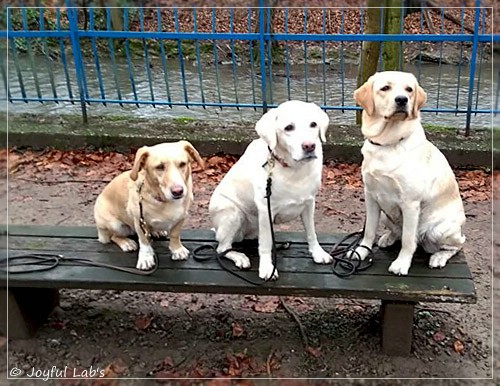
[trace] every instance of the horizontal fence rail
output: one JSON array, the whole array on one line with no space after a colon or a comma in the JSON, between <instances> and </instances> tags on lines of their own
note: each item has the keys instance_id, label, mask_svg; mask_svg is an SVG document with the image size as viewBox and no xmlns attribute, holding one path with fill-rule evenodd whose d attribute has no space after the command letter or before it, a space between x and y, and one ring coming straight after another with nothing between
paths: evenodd
<instances>
[{"instance_id":1,"label":"horizontal fence rail","mask_svg":"<svg viewBox=\"0 0 500 386\"><path fill-rule=\"evenodd\" d=\"M259 0L259 7L235 8L156 8L140 7L112 8L77 8L68 0L66 7L48 8L38 7L22 8L8 7L4 17L7 29L0 32L1 69L5 93L4 98L12 103L23 102L78 104L86 122L88 106L98 105L191 107L266 110L288 99L299 99L318 103L323 109L351 113L359 110L352 98L363 61L363 43L381 42L378 70L383 70L388 58L384 57L384 45L397 44L398 69L414 72L422 86L428 91L429 101L423 111L439 114L464 114L467 135L473 118L498 113L500 77L499 69L488 70L486 60L493 60L493 44L500 42L500 35L492 34L492 10L476 0L472 8L454 9L454 23L450 24L449 8L428 8L412 14L409 8L401 8L399 33L365 33L368 8L361 7L324 8L269 8L265 0ZM451 49L456 55L455 64L445 64L446 53ZM423 62L430 52L433 56L434 64ZM407 64L405 58L413 55L415 64ZM382 32L384 14L380 8Z\"/></svg>"}]
</instances>

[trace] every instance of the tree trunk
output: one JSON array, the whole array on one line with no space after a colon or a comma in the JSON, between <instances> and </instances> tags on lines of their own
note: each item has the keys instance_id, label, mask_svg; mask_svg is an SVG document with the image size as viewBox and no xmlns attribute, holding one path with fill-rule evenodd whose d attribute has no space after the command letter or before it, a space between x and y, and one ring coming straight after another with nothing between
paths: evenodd
<instances>
[{"instance_id":1,"label":"tree trunk","mask_svg":"<svg viewBox=\"0 0 500 386\"><path fill-rule=\"evenodd\" d=\"M385 11L385 34L398 34L401 32L402 14L403 0L387 0L387 7ZM383 71L392 71L403 70L403 59L401 62L401 69L399 65L399 54L403 55L402 48L403 50L402 42L397 42L394 41L390 42L385 42L382 55L383 59Z\"/></svg>"},{"instance_id":2,"label":"tree trunk","mask_svg":"<svg viewBox=\"0 0 500 386\"><path fill-rule=\"evenodd\" d=\"M360 61L357 80L357 86L359 87L366 82L368 78L376 72L380 53L380 42L370 41L364 41L362 47L362 60ZM367 0L366 17L366 21L364 33L367 34L378 34L382 32L380 27L381 21L381 11L380 7L385 7L385 1L371 0ZM361 124L361 112L357 110L356 119L356 123Z\"/></svg>"}]
</instances>

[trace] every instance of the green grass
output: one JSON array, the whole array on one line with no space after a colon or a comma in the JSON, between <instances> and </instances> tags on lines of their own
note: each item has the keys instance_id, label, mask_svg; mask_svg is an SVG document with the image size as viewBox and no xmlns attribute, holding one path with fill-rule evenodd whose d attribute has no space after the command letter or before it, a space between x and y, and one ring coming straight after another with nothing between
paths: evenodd
<instances>
[{"instance_id":1,"label":"green grass","mask_svg":"<svg viewBox=\"0 0 500 386\"><path fill-rule=\"evenodd\" d=\"M175 117L177 118L173 118L173 122L179 124L185 124L196 121L196 119L191 117Z\"/></svg>"},{"instance_id":2,"label":"green grass","mask_svg":"<svg viewBox=\"0 0 500 386\"><path fill-rule=\"evenodd\" d=\"M453 132L457 130L455 127L446 126L442 125L430 124L423 124L424 129L430 132L441 132L446 133Z\"/></svg>"}]
</instances>

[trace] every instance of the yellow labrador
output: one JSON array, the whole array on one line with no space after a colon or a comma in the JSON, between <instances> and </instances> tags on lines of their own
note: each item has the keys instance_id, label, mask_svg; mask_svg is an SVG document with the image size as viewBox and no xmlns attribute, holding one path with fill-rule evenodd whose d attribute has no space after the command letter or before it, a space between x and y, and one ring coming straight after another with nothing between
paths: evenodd
<instances>
[{"instance_id":1,"label":"yellow labrador","mask_svg":"<svg viewBox=\"0 0 500 386\"><path fill-rule=\"evenodd\" d=\"M137 242L127 237L135 233L138 235L139 243L138 261L136 267L143 270L151 269L155 265L154 252L149 239L141 228L139 202L142 196L143 216L149 231L153 234L169 235L169 246L173 260L186 260L190 252L182 244L180 240L180 232L193 198L191 170L191 161L195 160L204 168L204 163L195 148L188 141L180 141L175 143L164 143L149 147L145 146L139 149L136 154L132 170L123 173L114 178L97 198L94 209L94 215L98 233L98 238L101 243L115 242L124 251L137 251Z\"/></svg>"},{"instance_id":2,"label":"yellow labrador","mask_svg":"<svg viewBox=\"0 0 500 386\"><path fill-rule=\"evenodd\" d=\"M316 234L314 220L315 198L321 183L322 161L322 146L329 121L328 115L315 104L298 101L287 101L266 113L256 124L256 130L261 138L253 141L239 160L229 171L215 190L210 200L209 211L216 233L219 253L230 248L235 241L259 238L259 277L266 280L278 278L278 273L273 264L271 255L272 241L266 199L266 183L269 174L264 166L271 154L273 155L271 210L275 225L301 217L305 230L310 252L316 263L329 263L333 258L319 245ZM241 268L250 268L250 260L245 254L232 251L225 256Z\"/></svg>"},{"instance_id":3,"label":"yellow labrador","mask_svg":"<svg viewBox=\"0 0 500 386\"><path fill-rule=\"evenodd\" d=\"M421 125L420 110L426 101L426 94L413 74L401 72L388 71L375 74L362 86L354 92L354 99L363 109L361 130L366 139L362 149L363 158L362 172L365 189L366 221L364 238L360 244L371 248L375 240L379 217L386 228L378 241L380 248L389 246L401 239L402 247L398 256L389 267L389 271L398 275L407 275L411 265L412 257L419 243L431 255L429 265L432 268L444 267L449 259L461 249L465 239L461 229L465 221L465 215L457 183L452 170L443 154L426 139L425 133ZM362 259L366 258L367 252L366 248L358 247L357 252Z\"/></svg>"}]
</instances>

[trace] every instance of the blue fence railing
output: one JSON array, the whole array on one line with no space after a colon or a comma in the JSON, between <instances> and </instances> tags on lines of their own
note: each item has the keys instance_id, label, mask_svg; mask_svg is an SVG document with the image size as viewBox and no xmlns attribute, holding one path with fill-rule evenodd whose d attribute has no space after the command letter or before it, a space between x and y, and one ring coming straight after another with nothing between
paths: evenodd
<instances>
[{"instance_id":1,"label":"blue fence railing","mask_svg":"<svg viewBox=\"0 0 500 386\"><path fill-rule=\"evenodd\" d=\"M410 14L408 8L401 8L401 26L399 34L365 34L367 8L268 8L264 0L260 0L257 8L151 8L143 7L113 8L76 8L68 1L66 7L50 8L37 7L25 8L8 7L5 16L6 30L0 31L1 69L6 99L11 102L29 102L78 104L86 122L88 105L147 105L151 106L254 109L267 109L286 99L301 99L318 103L324 110L337 110L347 113L359 110L352 98L359 66L363 59L362 42L381 42L379 70L383 68L383 44L398 42L398 67L414 72L430 96L425 111L447 115L465 115L465 127L468 134L473 118L499 113L499 69L492 69L488 61L493 60L493 44L500 42L500 35L492 35L492 8L485 7L477 0L472 8L436 8ZM404 64L412 54L414 59L412 63ZM451 49L455 59L446 58ZM424 59L435 61L429 65ZM449 21L452 11L454 22Z\"/></svg>"}]
</instances>

